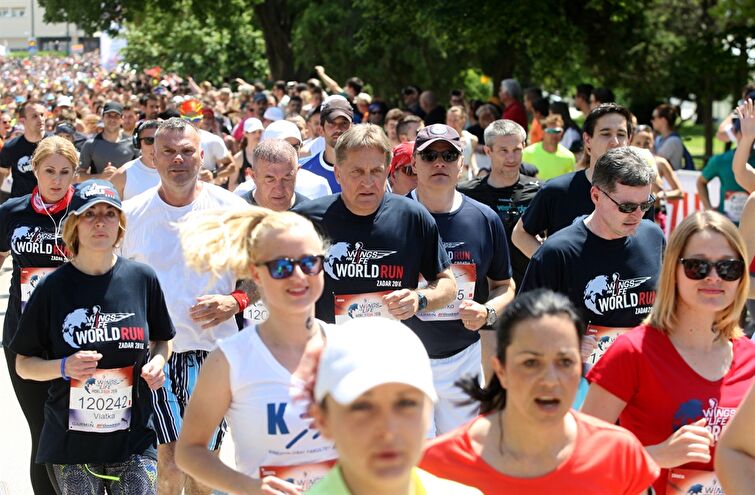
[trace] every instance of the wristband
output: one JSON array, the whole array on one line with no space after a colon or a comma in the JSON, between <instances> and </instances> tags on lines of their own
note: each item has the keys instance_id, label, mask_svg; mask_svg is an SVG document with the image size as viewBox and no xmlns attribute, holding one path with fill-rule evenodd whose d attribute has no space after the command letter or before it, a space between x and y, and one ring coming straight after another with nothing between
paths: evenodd
<instances>
[{"instance_id":1,"label":"wristband","mask_svg":"<svg viewBox=\"0 0 755 495\"><path fill-rule=\"evenodd\" d=\"M61 377L66 381L70 381L70 377L65 374L65 364L67 360L67 357L64 357L61 361L60 370L61 373Z\"/></svg>"},{"instance_id":2,"label":"wristband","mask_svg":"<svg viewBox=\"0 0 755 495\"><path fill-rule=\"evenodd\" d=\"M250 301L248 295L242 290L235 290L229 295L234 298L238 304L240 309L239 310L240 312L245 310L248 306Z\"/></svg>"}]
</instances>

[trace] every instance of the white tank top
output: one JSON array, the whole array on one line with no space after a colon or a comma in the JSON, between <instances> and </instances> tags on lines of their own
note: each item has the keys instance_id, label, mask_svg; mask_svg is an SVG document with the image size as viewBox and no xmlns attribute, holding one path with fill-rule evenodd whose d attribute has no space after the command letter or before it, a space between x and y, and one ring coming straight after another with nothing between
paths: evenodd
<instances>
[{"instance_id":1,"label":"white tank top","mask_svg":"<svg viewBox=\"0 0 755 495\"><path fill-rule=\"evenodd\" d=\"M258 335L257 326L253 325L234 335L220 340L218 346L225 356L229 364L229 377L231 392L231 404L225 416L229 424L236 454L236 470L256 479L270 475L295 482L306 489L323 477L334 463L338 456L333 443L322 437L309 420L300 416L306 412L305 404L293 400L303 381L293 375L275 359ZM326 333L329 325L317 320Z\"/></svg>"},{"instance_id":2,"label":"white tank top","mask_svg":"<svg viewBox=\"0 0 755 495\"><path fill-rule=\"evenodd\" d=\"M156 169L148 168L139 157L131 162L123 165L127 167L126 176L126 180L124 188L124 194L122 200L126 200L160 184L160 178Z\"/></svg>"}]
</instances>

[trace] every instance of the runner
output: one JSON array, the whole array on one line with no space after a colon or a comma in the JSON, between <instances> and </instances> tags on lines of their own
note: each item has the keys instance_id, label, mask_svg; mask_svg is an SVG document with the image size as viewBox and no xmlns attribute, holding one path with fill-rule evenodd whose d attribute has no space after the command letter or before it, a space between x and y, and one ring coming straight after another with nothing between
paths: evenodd
<instances>
[{"instance_id":1,"label":"runner","mask_svg":"<svg viewBox=\"0 0 755 495\"><path fill-rule=\"evenodd\" d=\"M325 100L321 107L320 114L321 127L326 146L322 152L317 154L302 164L302 168L327 179L332 192L336 193L341 191L341 186L335 177L334 166L336 159L335 147L338 138L352 127L354 118L352 107L344 97L336 95Z\"/></svg>"},{"instance_id":2,"label":"runner","mask_svg":"<svg viewBox=\"0 0 755 495\"><path fill-rule=\"evenodd\" d=\"M643 325L620 337L586 376L592 382L582 411L609 422L617 421L635 434L663 470L654 487L658 494L685 493L694 485L701 485L704 494L717 489L712 460L718 438L755 379L755 344L744 337L738 322L747 297L749 281L745 274L746 251L744 242L733 224L719 213L706 211L693 214L680 223L670 237L658 286L656 301L648 318Z\"/></svg>"},{"instance_id":3,"label":"runner","mask_svg":"<svg viewBox=\"0 0 755 495\"><path fill-rule=\"evenodd\" d=\"M335 461L336 453L332 444L311 428L311 420L303 418L306 406L294 399L310 372L310 353L318 353L329 330L323 322L314 319L314 309L323 287L323 242L310 222L298 215L256 208L249 210L210 213L191 217L182 227L182 240L188 264L198 270L217 272L234 271L239 278L251 277L259 289L269 315L266 321L220 341L205 363L185 417L185 422L177 445L176 458L180 467L190 475L215 489L231 493L300 493L325 475ZM225 415L229 423L235 447L237 472L205 449L216 426Z\"/></svg>"},{"instance_id":4,"label":"runner","mask_svg":"<svg viewBox=\"0 0 755 495\"><path fill-rule=\"evenodd\" d=\"M262 133L264 129L260 120L256 118L252 117L245 120L243 126L243 138L241 142L241 150L234 155L234 168L238 171L238 175L231 175L229 182L229 190L233 191L239 184L243 184L245 181L250 180L251 170L251 156L255 147L259 144Z\"/></svg>"},{"instance_id":5,"label":"runner","mask_svg":"<svg viewBox=\"0 0 755 495\"><path fill-rule=\"evenodd\" d=\"M28 380L49 381L49 394L45 406L45 419L36 461L51 466L59 492L63 495L88 493L155 494L157 485L156 440L150 391L159 388L165 379L162 369L170 354L170 341L175 333L156 274L149 267L118 257L114 250L123 238L125 219L116 190L107 181L94 180L81 183L75 190L63 228L63 239L71 254L71 261L48 275L32 294L10 347L17 355L18 374Z\"/></svg>"},{"instance_id":6,"label":"runner","mask_svg":"<svg viewBox=\"0 0 755 495\"><path fill-rule=\"evenodd\" d=\"M135 129L133 139L133 147L142 153L138 158L126 163L116 171L109 181L115 186L124 201L133 197L153 187L157 186L160 182L160 177L154 165L154 146L155 134L161 122L154 120L141 122Z\"/></svg>"},{"instance_id":7,"label":"runner","mask_svg":"<svg viewBox=\"0 0 755 495\"><path fill-rule=\"evenodd\" d=\"M755 416L755 385L741 404L737 413L728 425L721 437L715 459L716 474L720 481L725 493L735 494L746 493L755 485L755 437L751 433L751 429Z\"/></svg>"},{"instance_id":8,"label":"runner","mask_svg":"<svg viewBox=\"0 0 755 495\"><path fill-rule=\"evenodd\" d=\"M456 191L456 180L463 166L463 141L454 128L442 124L434 124L419 130L411 163L418 177L417 188L408 195L423 205L435 219L457 283L457 297L449 305L437 311L420 312L417 316L420 320L414 328L425 342L432 341L436 358L431 359L435 387L438 397L435 407L431 435L445 433L463 424L477 414L477 405L459 406L466 396L454 383L460 378L471 376L483 380L481 364L494 355L495 339L482 338L478 331L493 324L497 316L514 297L507 241L501 220L490 208ZM488 331L484 335L493 337Z\"/></svg>"},{"instance_id":9,"label":"runner","mask_svg":"<svg viewBox=\"0 0 755 495\"><path fill-rule=\"evenodd\" d=\"M494 360L495 375L484 390L472 379L461 383L473 401L479 401L482 415L457 430L430 442L420 466L428 471L480 489L485 493L544 495L559 493L589 495L640 494L657 478L659 469L634 436L623 429L570 409L578 388L581 373L580 358L580 342L585 326L574 307L565 296L542 289L518 296L504 311L497 326L497 354Z\"/></svg>"},{"instance_id":10,"label":"runner","mask_svg":"<svg viewBox=\"0 0 755 495\"><path fill-rule=\"evenodd\" d=\"M193 390L199 370L208 353L214 349L219 338L232 336L239 330L233 316L246 307L248 300L244 293L234 292L236 281L232 273L200 274L186 266L180 245L176 223L191 211L236 207L248 207L244 200L217 186L197 180L202 164L202 155L199 134L192 125L177 117L161 123L155 136L155 166L161 178L161 184L127 201L123 208L130 224L122 246L123 256L149 264L155 271L166 291L166 302L176 329L174 352L166 366L166 384L154 394L154 405L158 419L158 451L160 475L160 493L180 493L185 485L189 493L210 493L206 488L198 486L175 466L173 453L181 426L183 413ZM209 448L218 450L225 429L223 424Z\"/></svg>"},{"instance_id":11,"label":"runner","mask_svg":"<svg viewBox=\"0 0 755 495\"><path fill-rule=\"evenodd\" d=\"M134 148L132 138L123 132L122 127L123 106L119 102L112 101L105 104L102 111L102 117L104 124L104 128L84 144L81 151L81 162L78 172L80 182L92 178L109 180L122 165L138 157L138 151Z\"/></svg>"},{"instance_id":12,"label":"runner","mask_svg":"<svg viewBox=\"0 0 755 495\"><path fill-rule=\"evenodd\" d=\"M256 187L244 193L241 197L251 205L264 207L276 211L286 211L307 200L307 197L295 191L295 184L301 171L298 167L296 151L294 147L286 141L278 139L270 139L264 141L255 148L252 159L251 178Z\"/></svg>"},{"instance_id":13,"label":"runner","mask_svg":"<svg viewBox=\"0 0 755 495\"><path fill-rule=\"evenodd\" d=\"M7 347L15 333L23 310L32 292L43 277L65 261L64 244L61 238L61 222L67 213L73 192L72 184L78 164L78 156L72 143L60 137L49 137L39 143L31 160L31 165L37 179L37 186L32 194L9 200L0 207L0 268L10 254L14 263L7 308L4 319L2 343L11 382L31 433L31 445L30 476L35 495L55 494L44 465L35 463L40 436L44 422L44 407L50 383L20 379L16 370L16 355Z\"/></svg>"},{"instance_id":14,"label":"runner","mask_svg":"<svg viewBox=\"0 0 755 495\"><path fill-rule=\"evenodd\" d=\"M38 102L30 100L21 105L18 112L20 122L23 124L23 134L7 141L0 152L0 182L4 181L9 174L12 181L9 197L20 197L31 193L37 184L31 165L31 158L38 144L45 136L45 116L47 112L46 108Z\"/></svg>"},{"instance_id":15,"label":"runner","mask_svg":"<svg viewBox=\"0 0 755 495\"><path fill-rule=\"evenodd\" d=\"M419 339L401 323L383 318L370 317L359 321L352 321L329 332L319 363L314 389L314 403L311 409L318 428L326 437L334 441L339 455L338 464L308 494L313 495L387 494L396 495L433 495L480 494L477 490L432 475L415 467L420 458L426 432L431 423L432 405L436 398L431 371L426 352Z\"/></svg>"}]
</instances>

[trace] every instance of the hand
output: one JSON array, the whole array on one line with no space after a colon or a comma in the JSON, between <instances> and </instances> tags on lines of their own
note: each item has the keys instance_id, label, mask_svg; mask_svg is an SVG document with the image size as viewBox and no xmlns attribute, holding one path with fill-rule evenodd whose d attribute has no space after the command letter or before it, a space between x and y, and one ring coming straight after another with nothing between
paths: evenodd
<instances>
[{"instance_id":1,"label":"hand","mask_svg":"<svg viewBox=\"0 0 755 495\"><path fill-rule=\"evenodd\" d=\"M390 314L394 317L400 320L404 320L412 317L418 311L419 303L419 297L415 291L408 289L399 289L383 296L383 302L387 307Z\"/></svg>"},{"instance_id":2,"label":"hand","mask_svg":"<svg viewBox=\"0 0 755 495\"><path fill-rule=\"evenodd\" d=\"M316 65L314 68L315 72L319 75L323 74L325 72L324 67L320 65Z\"/></svg>"},{"instance_id":3,"label":"hand","mask_svg":"<svg viewBox=\"0 0 755 495\"><path fill-rule=\"evenodd\" d=\"M231 295L204 295L196 298L197 303L189 309L189 313L192 320L196 323L200 324L202 329L209 329L223 322L232 317L240 311L237 301Z\"/></svg>"},{"instance_id":4,"label":"hand","mask_svg":"<svg viewBox=\"0 0 755 495\"><path fill-rule=\"evenodd\" d=\"M581 344L581 350L580 348L581 358L583 363L587 363L588 359L595 349L597 345L597 338L593 335L586 334L588 335L584 335Z\"/></svg>"},{"instance_id":5,"label":"hand","mask_svg":"<svg viewBox=\"0 0 755 495\"><path fill-rule=\"evenodd\" d=\"M741 134L743 139L751 140L755 139L755 101L748 99L744 101L744 103L737 108L737 113L740 119L741 129Z\"/></svg>"},{"instance_id":6,"label":"hand","mask_svg":"<svg viewBox=\"0 0 755 495\"><path fill-rule=\"evenodd\" d=\"M93 376L97 368L98 361L102 358L102 354L96 351L78 351L78 352L68 357L65 364L65 375L80 381L85 380Z\"/></svg>"},{"instance_id":7,"label":"hand","mask_svg":"<svg viewBox=\"0 0 755 495\"><path fill-rule=\"evenodd\" d=\"M303 493L300 487L296 485L273 476L267 476L261 479L261 492L266 495L279 495L283 494L288 495L299 495Z\"/></svg>"},{"instance_id":8,"label":"hand","mask_svg":"<svg viewBox=\"0 0 755 495\"><path fill-rule=\"evenodd\" d=\"M669 437L665 442L646 448L661 468L671 468L692 462L707 463L711 461L710 449L714 441L712 434L705 426L707 420L703 418L692 424L683 426Z\"/></svg>"},{"instance_id":9,"label":"hand","mask_svg":"<svg viewBox=\"0 0 755 495\"><path fill-rule=\"evenodd\" d=\"M199 173L198 176L199 180L210 183L212 183L214 179L212 172L206 169L202 168Z\"/></svg>"},{"instance_id":10,"label":"hand","mask_svg":"<svg viewBox=\"0 0 755 495\"><path fill-rule=\"evenodd\" d=\"M162 355L158 355L154 357L142 367L141 377L145 380L151 390L157 390L162 387L165 380L164 369L165 361Z\"/></svg>"},{"instance_id":11,"label":"hand","mask_svg":"<svg viewBox=\"0 0 755 495\"><path fill-rule=\"evenodd\" d=\"M101 172L102 179L107 180L108 180L116 173L118 169L113 166L112 162L108 162L107 166L103 169L102 174Z\"/></svg>"},{"instance_id":12,"label":"hand","mask_svg":"<svg viewBox=\"0 0 755 495\"><path fill-rule=\"evenodd\" d=\"M466 329L471 330L477 330L484 326L487 320L487 309L484 305L472 300L464 300L459 303L460 313L460 317Z\"/></svg>"}]
</instances>

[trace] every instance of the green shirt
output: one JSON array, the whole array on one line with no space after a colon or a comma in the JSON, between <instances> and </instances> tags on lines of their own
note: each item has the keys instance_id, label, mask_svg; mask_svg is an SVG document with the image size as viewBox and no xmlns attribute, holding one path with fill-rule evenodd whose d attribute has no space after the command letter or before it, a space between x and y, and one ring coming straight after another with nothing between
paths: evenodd
<instances>
[{"instance_id":1,"label":"green shirt","mask_svg":"<svg viewBox=\"0 0 755 495\"><path fill-rule=\"evenodd\" d=\"M540 142L529 146L524 149L522 157L523 162L529 163L535 165L539 170L537 178L543 181L568 173L573 172L576 161L574 154L559 143L555 153L549 153L543 147L543 143Z\"/></svg>"},{"instance_id":2,"label":"green shirt","mask_svg":"<svg viewBox=\"0 0 755 495\"><path fill-rule=\"evenodd\" d=\"M733 149L724 153L711 157L702 171L702 176L708 181L718 177L720 181L720 185L719 202L717 210L725 215L731 220L736 223L740 221L744 205L749 196L745 190L737 183L732 168L733 159L735 150ZM750 154L749 162L752 163L755 153Z\"/></svg>"},{"instance_id":3,"label":"green shirt","mask_svg":"<svg viewBox=\"0 0 755 495\"><path fill-rule=\"evenodd\" d=\"M412 484L411 495L482 495L480 491L474 488L452 481L439 478L418 468L413 468L412 473ZM305 493L308 495L351 495L351 493L346 485L341 472L340 466L336 465L328 474L313 486L310 490Z\"/></svg>"}]
</instances>

